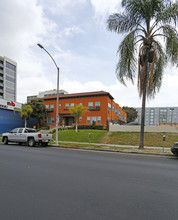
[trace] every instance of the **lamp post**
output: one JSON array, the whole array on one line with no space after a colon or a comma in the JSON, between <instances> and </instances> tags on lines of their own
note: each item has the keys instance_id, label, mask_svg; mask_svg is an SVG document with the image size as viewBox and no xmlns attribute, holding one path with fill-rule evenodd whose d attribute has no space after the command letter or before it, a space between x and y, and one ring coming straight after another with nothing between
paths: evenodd
<instances>
[{"instance_id":1,"label":"lamp post","mask_svg":"<svg viewBox=\"0 0 178 220\"><path fill-rule=\"evenodd\" d=\"M39 47L45 51L46 51L46 53L50 56L54 63L57 69L57 99L56 114L56 144L58 144L58 126L59 118L58 113L59 99L59 68L56 63L54 59L51 55L41 44L37 44Z\"/></svg>"},{"instance_id":2,"label":"lamp post","mask_svg":"<svg viewBox=\"0 0 178 220\"><path fill-rule=\"evenodd\" d=\"M174 108L170 108L171 112L172 110L171 115L171 126L172 126L173 114Z\"/></svg>"}]
</instances>

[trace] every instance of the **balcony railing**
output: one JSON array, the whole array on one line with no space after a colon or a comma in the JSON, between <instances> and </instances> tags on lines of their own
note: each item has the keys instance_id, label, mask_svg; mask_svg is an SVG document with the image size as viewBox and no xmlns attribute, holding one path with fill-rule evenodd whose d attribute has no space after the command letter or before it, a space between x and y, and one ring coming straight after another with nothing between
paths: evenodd
<instances>
[{"instance_id":1,"label":"balcony railing","mask_svg":"<svg viewBox=\"0 0 178 220\"><path fill-rule=\"evenodd\" d=\"M100 110L100 106L92 107L94 106L90 106L89 105L88 110L96 111L95 110L99 111Z\"/></svg>"}]
</instances>

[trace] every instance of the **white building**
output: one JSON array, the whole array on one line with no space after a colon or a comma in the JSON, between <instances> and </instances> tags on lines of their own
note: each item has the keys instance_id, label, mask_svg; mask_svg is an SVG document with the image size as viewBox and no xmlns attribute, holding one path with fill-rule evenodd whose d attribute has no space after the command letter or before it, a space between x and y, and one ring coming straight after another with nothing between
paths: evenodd
<instances>
[{"instance_id":1,"label":"white building","mask_svg":"<svg viewBox=\"0 0 178 220\"><path fill-rule=\"evenodd\" d=\"M55 89L51 90L45 91L42 92L39 92L38 95L28 96L27 97L27 101L28 101L34 98L42 98L50 96L56 96L57 94L57 90ZM64 90L59 90L59 94L61 95L66 94L68 94L68 92Z\"/></svg>"},{"instance_id":2,"label":"white building","mask_svg":"<svg viewBox=\"0 0 178 220\"><path fill-rule=\"evenodd\" d=\"M173 126L178 125L178 107L146 107L145 112L145 125L150 126L164 125L168 125ZM139 123L137 124L141 124L141 108L134 108L137 110L138 114L138 116L136 120Z\"/></svg>"},{"instance_id":3,"label":"white building","mask_svg":"<svg viewBox=\"0 0 178 220\"><path fill-rule=\"evenodd\" d=\"M16 77L17 64L16 62L6 57L1 57L0 55L0 97L1 99L5 99L13 101L16 101L17 93L17 75Z\"/></svg>"}]
</instances>

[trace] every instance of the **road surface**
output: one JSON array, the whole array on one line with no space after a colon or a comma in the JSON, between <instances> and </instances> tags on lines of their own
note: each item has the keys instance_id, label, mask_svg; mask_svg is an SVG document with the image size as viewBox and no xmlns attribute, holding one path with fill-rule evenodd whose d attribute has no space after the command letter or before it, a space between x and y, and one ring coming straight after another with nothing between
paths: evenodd
<instances>
[{"instance_id":1,"label":"road surface","mask_svg":"<svg viewBox=\"0 0 178 220\"><path fill-rule=\"evenodd\" d=\"M0 145L0 219L5 220L117 220L121 219L150 220L178 219L178 159L173 157L161 157L112 153L106 153L89 151L71 150L50 147L42 148L32 148L25 146L21 146L13 145Z\"/></svg>"}]
</instances>

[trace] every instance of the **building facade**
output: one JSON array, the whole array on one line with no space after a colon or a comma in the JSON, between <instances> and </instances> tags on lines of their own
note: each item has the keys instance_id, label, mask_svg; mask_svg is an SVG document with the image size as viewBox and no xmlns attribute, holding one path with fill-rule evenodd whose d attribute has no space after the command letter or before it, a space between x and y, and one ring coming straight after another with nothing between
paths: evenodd
<instances>
[{"instance_id":1,"label":"building facade","mask_svg":"<svg viewBox=\"0 0 178 220\"><path fill-rule=\"evenodd\" d=\"M114 102L114 98L108 92L100 91L97 92L91 92L83 93L69 94L59 95L59 104L58 108L59 116L59 126L66 125L64 126L69 126L73 125L75 120L68 110L69 106L83 105L88 108L88 111L79 118L79 125L89 125L93 124L93 122L97 125L103 125L105 128L109 122L122 124L126 122L127 115L118 104ZM56 96L49 96L42 99L48 110L48 115L46 121L45 119L45 123L51 127L55 127L56 119Z\"/></svg>"},{"instance_id":2,"label":"building facade","mask_svg":"<svg viewBox=\"0 0 178 220\"><path fill-rule=\"evenodd\" d=\"M145 125L150 126L157 126L162 125L167 126L165 125L172 126L178 126L178 107L147 107L145 111ZM138 116L136 120L139 123L137 124L141 124L141 108L134 108L137 110L138 114Z\"/></svg>"},{"instance_id":3,"label":"building facade","mask_svg":"<svg viewBox=\"0 0 178 220\"><path fill-rule=\"evenodd\" d=\"M16 101L17 93L17 78L16 74L17 68L17 63L10 59L6 57L0 57L0 97L1 99L5 99L13 101Z\"/></svg>"},{"instance_id":4,"label":"building facade","mask_svg":"<svg viewBox=\"0 0 178 220\"><path fill-rule=\"evenodd\" d=\"M17 127L24 127L25 123L25 120L21 118L20 114L18 112L14 113L14 108L18 108L21 109L22 105L22 104L17 102L11 101L4 99L0 99L0 134L1 134L8 131L13 129ZM37 120L32 118L29 118L27 121L27 125L28 127L32 127L37 124Z\"/></svg>"},{"instance_id":5,"label":"building facade","mask_svg":"<svg viewBox=\"0 0 178 220\"><path fill-rule=\"evenodd\" d=\"M28 96L27 97L27 102L32 99L35 98L42 98L50 96L56 96L57 94L57 90L55 89L51 90L45 91L42 92L39 92L38 95ZM64 94L68 94L68 92L64 90L59 90L59 94L63 95Z\"/></svg>"},{"instance_id":6,"label":"building facade","mask_svg":"<svg viewBox=\"0 0 178 220\"><path fill-rule=\"evenodd\" d=\"M15 113L13 112L14 108L21 108L23 104L12 101L11 101L4 99L0 99L0 134L4 132L8 132L6 131L11 130L14 128L19 126L20 127L24 126L24 120L22 120L20 115L19 113Z\"/></svg>"}]
</instances>

